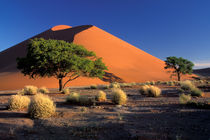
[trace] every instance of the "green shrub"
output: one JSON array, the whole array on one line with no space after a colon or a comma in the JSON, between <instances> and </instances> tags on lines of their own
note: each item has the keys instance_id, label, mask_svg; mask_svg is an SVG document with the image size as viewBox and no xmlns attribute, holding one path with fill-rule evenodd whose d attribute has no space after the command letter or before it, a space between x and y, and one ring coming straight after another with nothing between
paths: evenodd
<instances>
[{"instance_id":1,"label":"green shrub","mask_svg":"<svg viewBox=\"0 0 210 140\"><path fill-rule=\"evenodd\" d=\"M79 97L79 104L83 106L87 106L95 104L94 103L94 99L92 98L87 97L89 96L83 95Z\"/></svg>"},{"instance_id":2,"label":"green shrub","mask_svg":"<svg viewBox=\"0 0 210 140\"><path fill-rule=\"evenodd\" d=\"M202 96L202 91L200 89L196 88L192 88L190 92L191 96L195 96L199 97Z\"/></svg>"},{"instance_id":3,"label":"green shrub","mask_svg":"<svg viewBox=\"0 0 210 140\"><path fill-rule=\"evenodd\" d=\"M13 95L9 98L8 105L8 109L11 110L18 110L26 108L28 108L28 106L30 102L30 98L26 96L18 95Z\"/></svg>"},{"instance_id":4,"label":"green shrub","mask_svg":"<svg viewBox=\"0 0 210 140\"><path fill-rule=\"evenodd\" d=\"M151 81L150 84L151 85L155 85L155 81Z\"/></svg>"},{"instance_id":5,"label":"green shrub","mask_svg":"<svg viewBox=\"0 0 210 140\"><path fill-rule=\"evenodd\" d=\"M141 87L139 91L142 95L148 95L148 89L151 87L148 85L145 85L141 86Z\"/></svg>"},{"instance_id":6,"label":"green shrub","mask_svg":"<svg viewBox=\"0 0 210 140\"><path fill-rule=\"evenodd\" d=\"M24 95L35 95L37 93L38 89L36 86L30 85L28 85L24 87Z\"/></svg>"},{"instance_id":7,"label":"green shrub","mask_svg":"<svg viewBox=\"0 0 210 140\"><path fill-rule=\"evenodd\" d=\"M152 97L156 97L160 96L161 92L161 89L155 86L150 86L148 90L148 96Z\"/></svg>"},{"instance_id":8,"label":"green shrub","mask_svg":"<svg viewBox=\"0 0 210 140\"><path fill-rule=\"evenodd\" d=\"M36 94L32 99L30 103L28 111L29 115L33 118L46 118L50 117L55 113L56 109L56 107L54 103L47 95L41 94Z\"/></svg>"},{"instance_id":9,"label":"green shrub","mask_svg":"<svg viewBox=\"0 0 210 140\"><path fill-rule=\"evenodd\" d=\"M46 94L50 92L49 91L46 87L40 87L38 90L39 94L40 93Z\"/></svg>"},{"instance_id":10,"label":"green shrub","mask_svg":"<svg viewBox=\"0 0 210 140\"><path fill-rule=\"evenodd\" d=\"M62 90L62 93L67 95L70 94L70 89L68 88L66 88Z\"/></svg>"},{"instance_id":11,"label":"green shrub","mask_svg":"<svg viewBox=\"0 0 210 140\"><path fill-rule=\"evenodd\" d=\"M74 92L70 94L69 94L66 99L66 102L70 103L75 104L79 103L80 94L79 94L75 92Z\"/></svg>"},{"instance_id":12,"label":"green shrub","mask_svg":"<svg viewBox=\"0 0 210 140\"><path fill-rule=\"evenodd\" d=\"M187 104L190 100L191 102L191 96L190 95L182 94L179 96L179 100L180 104Z\"/></svg>"},{"instance_id":13,"label":"green shrub","mask_svg":"<svg viewBox=\"0 0 210 140\"><path fill-rule=\"evenodd\" d=\"M106 95L107 94L103 91L99 91L97 95L96 96L96 100L100 102L102 101L106 101L107 100Z\"/></svg>"},{"instance_id":14,"label":"green shrub","mask_svg":"<svg viewBox=\"0 0 210 140\"><path fill-rule=\"evenodd\" d=\"M122 90L118 88L116 88L112 90L112 101L113 103L121 105L126 104L127 100L127 96L125 92Z\"/></svg>"}]
</instances>

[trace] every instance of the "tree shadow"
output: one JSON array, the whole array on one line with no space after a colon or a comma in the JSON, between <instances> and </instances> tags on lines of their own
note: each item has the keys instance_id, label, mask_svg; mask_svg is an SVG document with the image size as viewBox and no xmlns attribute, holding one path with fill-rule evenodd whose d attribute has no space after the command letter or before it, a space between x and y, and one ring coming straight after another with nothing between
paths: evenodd
<instances>
[{"instance_id":1,"label":"tree shadow","mask_svg":"<svg viewBox=\"0 0 210 140\"><path fill-rule=\"evenodd\" d=\"M113 82L124 83L125 81L121 78L112 73L106 72L105 71L105 75L104 75L102 80L106 82L113 83Z\"/></svg>"}]
</instances>

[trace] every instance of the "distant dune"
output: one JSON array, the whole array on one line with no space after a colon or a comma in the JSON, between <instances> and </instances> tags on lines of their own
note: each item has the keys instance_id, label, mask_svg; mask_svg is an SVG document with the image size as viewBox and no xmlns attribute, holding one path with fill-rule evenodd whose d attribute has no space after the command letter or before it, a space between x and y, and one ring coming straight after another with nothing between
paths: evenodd
<instances>
[{"instance_id":1,"label":"distant dune","mask_svg":"<svg viewBox=\"0 0 210 140\"><path fill-rule=\"evenodd\" d=\"M164 61L161 60L143 51L120 39L114 36L95 26L90 25L86 25L73 27L65 25L60 25L52 28L37 35L31 38L39 38L63 40L76 43L84 46L89 50L96 52L97 56L102 57L109 69L106 74L104 80L85 78L79 78L71 83L67 86L76 85L105 84L109 82L117 81L120 82L142 82L154 80L169 80L170 75L164 70ZM16 67L16 58L21 57L26 55L26 51L27 45L30 39L28 39L10 48L0 52L0 90L19 89L26 85L32 84L38 86L46 86L49 88L54 88L58 87L58 81L54 78L41 78L37 80L30 79L22 75Z\"/></svg>"},{"instance_id":2,"label":"distant dune","mask_svg":"<svg viewBox=\"0 0 210 140\"><path fill-rule=\"evenodd\" d=\"M201 69L197 69L193 70L193 73L198 75L201 76L208 76L209 78L210 74L210 68L205 68Z\"/></svg>"}]
</instances>

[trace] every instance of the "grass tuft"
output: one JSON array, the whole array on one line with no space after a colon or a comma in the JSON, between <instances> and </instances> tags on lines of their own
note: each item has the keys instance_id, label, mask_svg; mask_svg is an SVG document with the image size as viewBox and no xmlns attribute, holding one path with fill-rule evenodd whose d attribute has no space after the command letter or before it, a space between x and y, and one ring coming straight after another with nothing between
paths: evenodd
<instances>
[{"instance_id":1,"label":"grass tuft","mask_svg":"<svg viewBox=\"0 0 210 140\"><path fill-rule=\"evenodd\" d=\"M28 106L30 102L30 98L26 96L18 95L13 95L9 98L8 105L8 109L11 110L22 110L20 109L28 108Z\"/></svg>"}]
</instances>

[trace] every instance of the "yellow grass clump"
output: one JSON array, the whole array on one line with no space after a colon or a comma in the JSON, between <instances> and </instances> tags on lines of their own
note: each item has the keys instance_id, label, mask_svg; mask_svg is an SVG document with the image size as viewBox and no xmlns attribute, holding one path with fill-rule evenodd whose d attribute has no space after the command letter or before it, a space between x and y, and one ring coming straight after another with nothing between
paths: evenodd
<instances>
[{"instance_id":1,"label":"yellow grass clump","mask_svg":"<svg viewBox=\"0 0 210 140\"><path fill-rule=\"evenodd\" d=\"M155 86L150 86L148 90L148 96L152 97L156 97L160 96L161 92L161 89Z\"/></svg>"},{"instance_id":2,"label":"yellow grass clump","mask_svg":"<svg viewBox=\"0 0 210 140\"><path fill-rule=\"evenodd\" d=\"M29 106L28 111L29 115L33 118L46 118L50 117L55 113L56 109L56 107L54 103L49 97L49 96L42 94L36 94L32 99Z\"/></svg>"},{"instance_id":3,"label":"yellow grass clump","mask_svg":"<svg viewBox=\"0 0 210 140\"><path fill-rule=\"evenodd\" d=\"M30 102L30 98L26 96L18 95L13 95L9 98L8 105L9 110L18 110L26 108L28 108L28 106Z\"/></svg>"},{"instance_id":4,"label":"yellow grass clump","mask_svg":"<svg viewBox=\"0 0 210 140\"><path fill-rule=\"evenodd\" d=\"M179 96L179 100L180 104L187 104L190 100L191 102L191 96L190 95L182 94Z\"/></svg>"},{"instance_id":5,"label":"yellow grass clump","mask_svg":"<svg viewBox=\"0 0 210 140\"><path fill-rule=\"evenodd\" d=\"M38 89L36 86L30 85L26 85L28 86L25 86L23 90L24 90L24 95L35 95L37 93Z\"/></svg>"},{"instance_id":6,"label":"yellow grass clump","mask_svg":"<svg viewBox=\"0 0 210 140\"><path fill-rule=\"evenodd\" d=\"M116 82L110 84L110 88L120 88L120 84Z\"/></svg>"},{"instance_id":7,"label":"yellow grass clump","mask_svg":"<svg viewBox=\"0 0 210 140\"><path fill-rule=\"evenodd\" d=\"M106 93L105 92L100 90L96 96L96 100L100 102L102 101L106 101L107 100L106 95Z\"/></svg>"},{"instance_id":8,"label":"yellow grass clump","mask_svg":"<svg viewBox=\"0 0 210 140\"><path fill-rule=\"evenodd\" d=\"M75 92L74 92L70 94L69 94L66 99L66 102L71 103L79 103L80 94L79 94Z\"/></svg>"},{"instance_id":9,"label":"yellow grass clump","mask_svg":"<svg viewBox=\"0 0 210 140\"><path fill-rule=\"evenodd\" d=\"M68 95L66 94L70 94L70 92L69 88L66 88L62 90L62 93Z\"/></svg>"},{"instance_id":10,"label":"yellow grass clump","mask_svg":"<svg viewBox=\"0 0 210 140\"><path fill-rule=\"evenodd\" d=\"M195 88L195 86L191 81L187 80L185 81L183 81L179 84L181 84L181 89L185 90L189 90L188 91L194 88Z\"/></svg>"},{"instance_id":11,"label":"yellow grass clump","mask_svg":"<svg viewBox=\"0 0 210 140\"><path fill-rule=\"evenodd\" d=\"M45 87L40 87L38 90L39 93L43 93L44 94L49 93L49 90Z\"/></svg>"},{"instance_id":12,"label":"yellow grass clump","mask_svg":"<svg viewBox=\"0 0 210 140\"><path fill-rule=\"evenodd\" d=\"M112 101L113 103L121 105L126 104L127 100L127 96L125 92L122 90L118 88L116 88L112 90Z\"/></svg>"},{"instance_id":13,"label":"yellow grass clump","mask_svg":"<svg viewBox=\"0 0 210 140\"><path fill-rule=\"evenodd\" d=\"M145 85L141 86L141 87L139 91L142 95L148 95L148 91L150 87L149 85Z\"/></svg>"}]
</instances>

